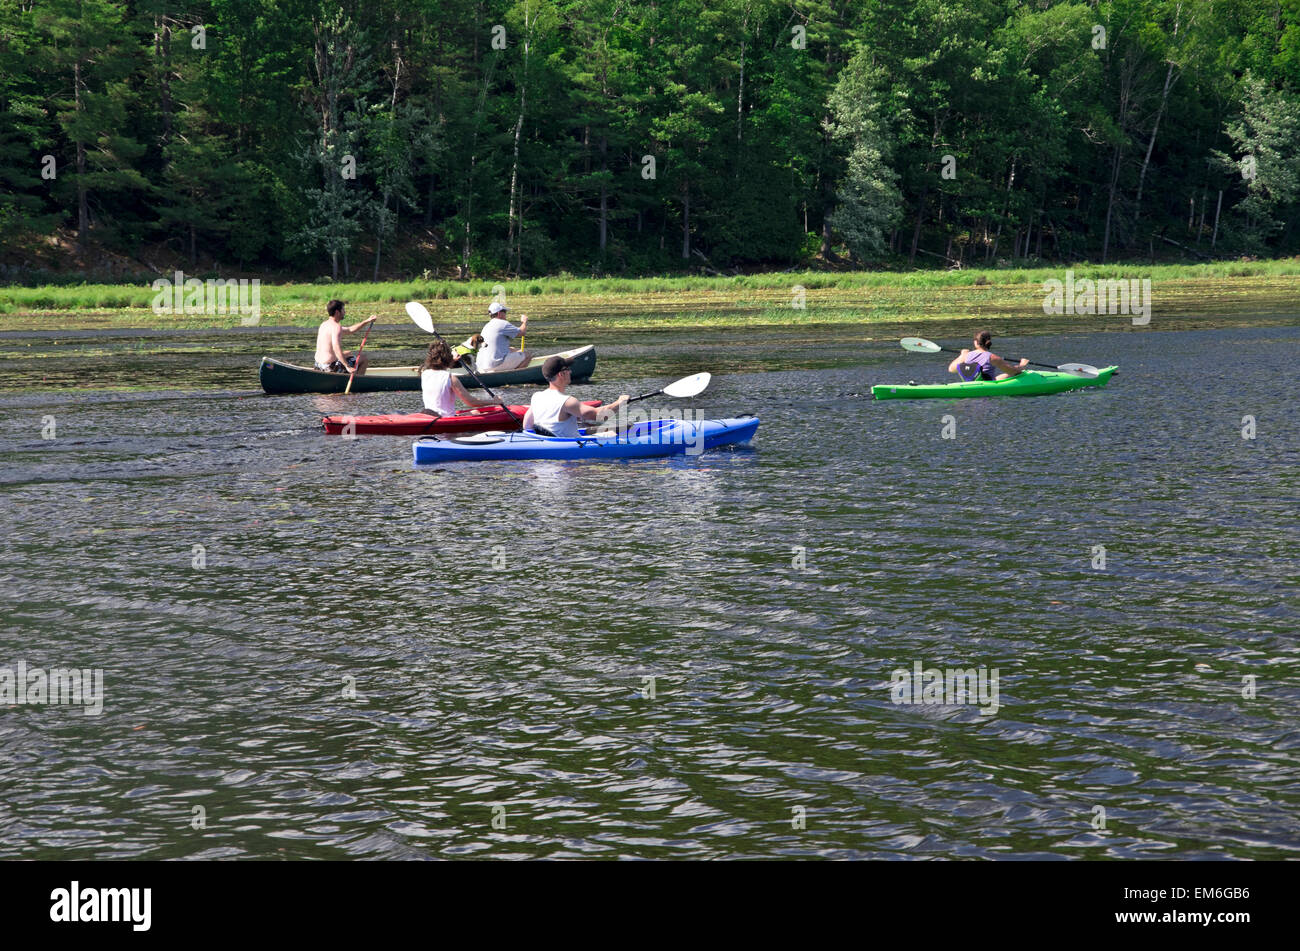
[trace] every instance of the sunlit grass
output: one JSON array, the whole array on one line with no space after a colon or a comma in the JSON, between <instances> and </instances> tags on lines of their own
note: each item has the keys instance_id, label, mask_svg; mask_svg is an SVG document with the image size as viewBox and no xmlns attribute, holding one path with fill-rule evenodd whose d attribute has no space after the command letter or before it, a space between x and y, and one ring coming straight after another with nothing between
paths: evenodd
<instances>
[{"instance_id":1,"label":"sunlit grass","mask_svg":"<svg viewBox=\"0 0 1300 951\"><path fill-rule=\"evenodd\" d=\"M259 291L263 326L310 326L324 317L324 304L335 297L349 302L349 322L377 312L385 322L406 320L401 306L409 299L422 300L441 322L472 324L486 315L486 305L500 289L516 314L584 321L593 327L836 323L881 320L982 317L1000 310L1028 317L1041 300L1044 281L1064 278L1066 268L970 269L958 271L868 272L779 272L729 277L574 278L566 275L517 281L413 281L409 282L263 285ZM191 329L239 326L238 315L156 314L150 309L157 293L148 285L81 285L0 288L0 328L16 329L125 327ZM1191 265L1072 265L1075 278L1150 278L1160 302L1210 294L1273 292L1300 284L1300 258L1254 262L1229 261Z\"/></svg>"}]
</instances>

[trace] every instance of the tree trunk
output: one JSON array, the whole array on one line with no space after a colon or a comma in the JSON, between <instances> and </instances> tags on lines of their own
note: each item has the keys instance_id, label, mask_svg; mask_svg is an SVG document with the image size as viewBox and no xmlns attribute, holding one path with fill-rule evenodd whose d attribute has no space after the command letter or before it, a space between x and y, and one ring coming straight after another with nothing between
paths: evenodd
<instances>
[{"instance_id":1,"label":"tree trunk","mask_svg":"<svg viewBox=\"0 0 1300 951\"><path fill-rule=\"evenodd\" d=\"M165 15L155 17L155 50L161 62L159 73L160 107L162 123L161 143L164 147L172 138L172 105L170 87L170 51L171 33L170 24Z\"/></svg>"},{"instance_id":2,"label":"tree trunk","mask_svg":"<svg viewBox=\"0 0 1300 951\"><path fill-rule=\"evenodd\" d=\"M514 147L510 186L510 195L508 229L506 255L508 267L515 240L517 226L521 236L522 227L519 217L518 173L519 169L520 141L526 110L527 87L532 31L538 14L534 13L531 22L528 16L528 7L525 6L524 15L525 35L522 79L520 83L520 101L518 115L514 133Z\"/></svg>"},{"instance_id":3,"label":"tree trunk","mask_svg":"<svg viewBox=\"0 0 1300 951\"><path fill-rule=\"evenodd\" d=\"M683 226L682 249L681 258L689 261L690 255L690 192L689 179L684 183L683 190Z\"/></svg>"},{"instance_id":4,"label":"tree trunk","mask_svg":"<svg viewBox=\"0 0 1300 951\"><path fill-rule=\"evenodd\" d=\"M524 203L521 187L518 222L519 226L518 233L518 239L515 246L515 253L514 272L516 276L522 275L522 234L524 226ZM509 259L506 264L509 265Z\"/></svg>"},{"instance_id":5,"label":"tree trunk","mask_svg":"<svg viewBox=\"0 0 1300 951\"><path fill-rule=\"evenodd\" d=\"M602 133L600 149L601 153L601 173L599 237L599 250L603 261L607 245L608 215L608 200L606 176L607 168L607 137Z\"/></svg>"},{"instance_id":6,"label":"tree trunk","mask_svg":"<svg viewBox=\"0 0 1300 951\"><path fill-rule=\"evenodd\" d=\"M471 154L468 182L468 187L466 201L466 210L464 222L464 239L462 255L462 275L467 277L469 273L469 264L471 252L471 227L473 195L473 182L475 162L475 156Z\"/></svg>"},{"instance_id":7,"label":"tree trunk","mask_svg":"<svg viewBox=\"0 0 1300 951\"><path fill-rule=\"evenodd\" d=\"M376 252L372 280L378 283L379 277L384 233L388 223L387 215L391 194L391 185L386 184L383 191L383 196L376 237ZM402 69L402 58L399 51L395 56L394 69L390 102L390 121L395 121L396 115L396 105L400 83L400 76Z\"/></svg>"},{"instance_id":8,"label":"tree trunk","mask_svg":"<svg viewBox=\"0 0 1300 951\"><path fill-rule=\"evenodd\" d=\"M386 213L389 197L387 191L384 196L380 219L381 224L376 233L376 247L372 279L374 282L378 282L380 269L384 229L383 221L387 220L383 217Z\"/></svg>"},{"instance_id":9,"label":"tree trunk","mask_svg":"<svg viewBox=\"0 0 1300 951\"><path fill-rule=\"evenodd\" d=\"M426 229L432 228L434 200L436 191L437 175L436 171L431 170L429 176L424 223ZM436 117L443 117L443 79L441 71L437 71L435 75L434 97L432 115ZM443 53L444 47L443 32L440 28L438 32L437 44L438 54L437 61L443 62Z\"/></svg>"},{"instance_id":10,"label":"tree trunk","mask_svg":"<svg viewBox=\"0 0 1300 951\"><path fill-rule=\"evenodd\" d=\"M1010 195L1013 187L1017 163L1017 157L1013 156L1004 198L1004 207L994 240L993 250L994 262L996 266L996 252L1004 222L1009 214L1009 207ZM1018 245L1019 232L1017 228L1016 243ZM1013 245L1013 260L1015 256L1015 249Z\"/></svg>"},{"instance_id":11,"label":"tree trunk","mask_svg":"<svg viewBox=\"0 0 1300 951\"><path fill-rule=\"evenodd\" d=\"M1133 221L1135 232L1139 220L1144 182L1156 139L1159 126L1167 105L1168 96L1174 79L1175 71L1174 63L1170 61L1168 65L1160 103L1152 129L1143 163L1139 175L1139 181L1135 201ZM1176 40L1178 35L1181 15L1181 2L1176 5L1175 12L1175 21L1173 36Z\"/></svg>"},{"instance_id":12,"label":"tree trunk","mask_svg":"<svg viewBox=\"0 0 1300 951\"><path fill-rule=\"evenodd\" d=\"M1174 74L1174 67L1172 62L1168 68L1163 90L1161 102L1153 125L1146 152L1140 171L1139 180L1135 201L1133 221L1135 230L1139 219L1145 177L1151 159L1158 130L1166 105ZM1175 35L1178 33L1175 26Z\"/></svg>"},{"instance_id":13,"label":"tree trunk","mask_svg":"<svg viewBox=\"0 0 1300 951\"><path fill-rule=\"evenodd\" d=\"M84 243L87 237L88 227L88 195L85 183L86 167L86 152L84 143L79 132L76 144L76 165L78 177L77 186L78 212L78 244ZM80 62L75 62L74 67L74 108L79 118L84 109L82 98L82 88Z\"/></svg>"},{"instance_id":14,"label":"tree trunk","mask_svg":"<svg viewBox=\"0 0 1300 951\"><path fill-rule=\"evenodd\" d=\"M918 249L923 220L925 204L928 194L928 184L923 189L918 201L908 262L909 266L913 266Z\"/></svg>"},{"instance_id":15,"label":"tree trunk","mask_svg":"<svg viewBox=\"0 0 1300 951\"><path fill-rule=\"evenodd\" d=\"M835 206L835 195L834 182L824 174L824 170L819 170L819 186L822 199L822 214L821 243L819 249L819 253L824 260L831 261L836 260L832 249L833 231L830 221L831 216ZM828 116L823 123L830 121ZM824 139L824 146L828 146Z\"/></svg>"},{"instance_id":16,"label":"tree trunk","mask_svg":"<svg viewBox=\"0 0 1300 951\"><path fill-rule=\"evenodd\" d=\"M1111 178L1109 189L1109 196L1105 221L1102 256L1101 260L1104 264L1107 260L1111 231L1111 226L1120 167L1120 146L1116 145L1114 149Z\"/></svg>"},{"instance_id":17,"label":"tree trunk","mask_svg":"<svg viewBox=\"0 0 1300 951\"><path fill-rule=\"evenodd\" d=\"M1115 207L1123 156L1124 138L1129 125L1137 73L1140 64L1136 55L1130 51L1121 58L1119 70L1119 99L1116 117L1120 138L1115 144L1104 231L1102 259L1103 264L1108 258L1109 245L1115 218Z\"/></svg>"},{"instance_id":18,"label":"tree trunk","mask_svg":"<svg viewBox=\"0 0 1300 951\"><path fill-rule=\"evenodd\" d=\"M745 57L748 21L748 9L746 9L742 24L742 37L740 46L739 79L737 113L737 126L736 131L738 147L742 141L743 113L745 77ZM739 171L739 164L736 170Z\"/></svg>"},{"instance_id":19,"label":"tree trunk","mask_svg":"<svg viewBox=\"0 0 1300 951\"><path fill-rule=\"evenodd\" d=\"M468 277L470 272L469 264L471 253L471 229L474 179L478 131L482 125L487 95L496 62L495 57L489 63L484 72L483 86L480 90L471 132L470 161L467 178L464 225L464 242L460 272L462 277ZM474 38L473 49L473 62L477 68L479 61L479 33L476 29L472 34Z\"/></svg>"}]
</instances>

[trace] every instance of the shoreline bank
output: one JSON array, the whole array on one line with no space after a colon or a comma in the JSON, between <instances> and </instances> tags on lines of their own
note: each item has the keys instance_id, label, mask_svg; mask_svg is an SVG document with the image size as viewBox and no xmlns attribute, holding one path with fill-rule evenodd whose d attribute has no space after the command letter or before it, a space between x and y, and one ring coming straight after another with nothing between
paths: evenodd
<instances>
[{"instance_id":1,"label":"shoreline bank","mask_svg":"<svg viewBox=\"0 0 1300 951\"><path fill-rule=\"evenodd\" d=\"M1300 259L1281 261L1154 267L1080 265L1076 268L969 272L871 272L744 275L736 278L548 279L491 284L487 282L376 284L270 285L260 288L260 308L255 318L237 313L157 314L149 306L158 292L139 286L99 286L0 288L0 331L128 329L143 330L313 326L323 318L325 302L335 297L349 302L349 321L378 313L380 326L409 323L402 306L410 298L425 302L437 323L466 328L483 318L494 293L502 293L514 314L528 313L538 329L547 320L563 321L571 329L640 329L803 325L1050 318L1043 310L1045 282L1065 279L1069 270L1075 280L1150 280L1152 324L1164 317L1228 315L1251 311L1280 316L1295 312L1300 298ZM1118 315L1083 315L1082 319L1115 320Z\"/></svg>"}]
</instances>

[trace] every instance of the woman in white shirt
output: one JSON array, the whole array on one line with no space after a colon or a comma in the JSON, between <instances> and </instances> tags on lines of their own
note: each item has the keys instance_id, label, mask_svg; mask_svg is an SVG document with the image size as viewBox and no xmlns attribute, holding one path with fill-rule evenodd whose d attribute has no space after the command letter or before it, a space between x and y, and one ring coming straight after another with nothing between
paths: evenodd
<instances>
[{"instance_id":1,"label":"woman in white shirt","mask_svg":"<svg viewBox=\"0 0 1300 951\"><path fill-rule=\"evenodd\" d=\"M457 377L449 371L456 361L450 348L443 340L435 340L429 346L421 374L421 386L424 404L424 413L437 417L456 414L456 398L472 408L491 407L501 405L495 402L481 400L469 393Z\"/></svg>"}]
</instances>

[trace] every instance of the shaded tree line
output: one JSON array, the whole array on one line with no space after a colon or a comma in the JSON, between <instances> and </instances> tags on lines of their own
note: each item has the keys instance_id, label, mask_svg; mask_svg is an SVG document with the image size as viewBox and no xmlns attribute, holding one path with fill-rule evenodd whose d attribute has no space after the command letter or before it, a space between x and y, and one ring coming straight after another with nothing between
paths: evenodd
<instances>
[{"instance_id":1,"label":"shaded tree line","mask_svg":"<svg viewBox=\"0 0 1300 951\"><path fill-rule=\"evenodd\" d=\"M11 254L58 230L128 255L162 244L188 262L359 278L430 269L470 274L576 271L642 273L694 267L785 267L819 256L858 263L985 264L1001 260L1065 260L1292 253L1300 240L1300 0L1135 0L1018 3L996 0L220 0L5 0L0 6L0 249Z\"/></svg>"}]
</instances>

